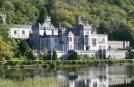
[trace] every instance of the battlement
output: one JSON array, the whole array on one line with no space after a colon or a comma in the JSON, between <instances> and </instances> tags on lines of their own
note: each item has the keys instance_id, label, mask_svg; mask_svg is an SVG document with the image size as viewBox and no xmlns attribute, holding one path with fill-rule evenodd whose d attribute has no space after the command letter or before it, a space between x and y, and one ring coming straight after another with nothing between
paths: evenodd
<instances>
[{"instance_id":1,"label":"battlement","mask_svg":"<svg viewBox=\"0 0 134 87\"><path fill-rule=\"evenodd\" d=\"M92 29L92 25L90 25L87 23L88 24L83 24L84 29Z\"/></svg>"},{"instance_id":2,"label":"battlement","mask_svg":"<svg viewBox=\"0 0 134 87\"><path fill-rule=\"evenodd\" d=\"M46 16L45 20L46 19L51 19L51 16Z\"/></svg>"},{"instance_id":3,"label":"battlement","mask_svg":"<svg viewBox=\"0 0 134 87\"><path fill-rule=\"evenodd\" d=\"M127 52L129 50L106 50L106 52L115 52L113 53L122 52Z\"/></svg>"},{"instance_id":4,"label":"battlement","mask_svg":"<svg viewBox=\"0 0 134 87\"><path fill-rule=\"evenodd\" d=\"M11 25L13 26L9 26L12 28L31 28L31 25Z\"/></svg>"},{"instance_id":5,"label":"battlement","mask_svg":"<svg viewBox=\"0 0 134 87\"><path fill-rule=\"evenodd\" d=\"M114 42L112 43L117 42L122 42L123 43L125 41L111 41L113 40L107 42Z\"/></svg>"},{"instance_id":6,"label":"battlement","mask_svg":"<svg viewBox=\"0 0 134 87\"><path fill-rule=\"evenodd\" d=\"M84 53L95 52L99 52L99 50L74 50L66 51L68 50L63 51L59 50L56 50L56 52L63 52L64 53L76 51L76 52L81 53L79 52L83 53L86 52ZM110 52L116 52L114 53L119 52L127 52L129 50L103 50L101 51Z\"/></svg>"},{"instance_id":7,"label":"battlement","mask_svg":"<svg viewBox=\"0 0 134 87\"><path fill-rule=\"evenodd\" d=\"M106 34L95 34L99 37L105 37L109 35Z\"/></svg>"}]
</instances>

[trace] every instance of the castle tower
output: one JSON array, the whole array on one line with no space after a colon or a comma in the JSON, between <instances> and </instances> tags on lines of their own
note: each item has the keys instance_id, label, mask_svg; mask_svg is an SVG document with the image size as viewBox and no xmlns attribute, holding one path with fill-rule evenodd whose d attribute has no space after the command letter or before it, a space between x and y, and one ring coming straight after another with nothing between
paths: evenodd
<instances>
[{"instance_id":1,"label":"castle tower","mask_svg":"<svg viewBox=\"0 0 134 87\"><path fill-rule=\"evenodd\" d=\"M76 26L77 28L79 24L82 24L81 20L81 16L76 16Z\"/></svg>"},{"instance_id":2,"label":"castle tower","mask_svg":"<svg viewBox=\"0 0 134 87\"><path fill-rule=\"evenodd\" d=\"M44 23L51 24L51 17L46 16L45 20L44 18Z\"/></svg>"},{"instance_id":3,"label":"castle tower","mask_svg":"<svg viewBox=\"0 0 134 87\"><path fill-rule=\"evenodd\" d=\"M0 16L2 17L4 24L6 21L6 14L0 14Z\"/></svg>"}]
</instances>

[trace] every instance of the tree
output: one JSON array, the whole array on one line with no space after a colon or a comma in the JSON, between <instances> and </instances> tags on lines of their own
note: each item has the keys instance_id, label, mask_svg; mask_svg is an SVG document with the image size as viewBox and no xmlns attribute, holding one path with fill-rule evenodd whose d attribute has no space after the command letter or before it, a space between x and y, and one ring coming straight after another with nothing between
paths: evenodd
<instances>
[{"instance_id":1,"label":"tree","mask_svg":"<svg viewBox=\"0 0 134 87\"><path fill-rule=\"evenodd\" d=\"M39 50L37 50L38 56L37 55L38 59L38 60L43 59L43 56Z\"/></svg>"},{"instance_id":2,"label":"tree","mask_svg":"<svg viewBox=\"0 0 134 87\"><path fill-rule=\"evenodd\" d=\"M24 56L27 51L28 53L29 48L28 44L25 40L21 40L20 44L19 45L19 49L23 56Z\"/></svg>"},{"instance_id":3,"label":"tree","mask_svg":"<svg viewBox=\"0 0 134 87\"><path fill-rule=\"evenodd\" d=\"M14 53L13 57L20 57L20 53L19 46L20 41L21 40L12 38L11 40L10 38L10 42L12 47L12 52Z\"/></svg>"},{"instance_id":4,"label":"tree","mask_svg":"<svg viewBox=\"0 0 134 87\"><path fill-rule=\"evenodd\" d=\"M31 59L32 60L36 59L33 55L32 50L30 48L27 53L26 51L26 55L27 59Z\"/></svg>"},{"instance_id":5,"label":"tree","mask_svg":"<svg viewBox=\"0 0 134 87\"><path fill-rule=\"evenodd\" d=\"M80 58L77 52L74 51L72 55L70 56L69 56L68 60L79 60Z\"/></svg>"},{"instance_id":6,"label":"tree","mask_svg":"<svg viewBox=\"0 0 134 87\"><path fill-rule=\"evenodd\" d=\"M46 59L46 57L48 53L48 51L45 47L44 50L44 56L43 54L45 61Z\"/></svg>"},{"instance_id":7,"label":"tree","mask_svg":"<svg viewBox=\"0 0 134 87\"><path fill-rule=\"evenodd\" d=\"M14 23L19 24L32 24L33 23L38 19L39 13L38 9L29 2L27 1L19 1L14 3L15 11L15 16L14 21L15 19Z\"/></svg>"},{"instance_id":8,"label":"tree","mask_svg":"<svg viewBox=\"0 0 134 87\"><path fill-rule=\"evenodd\" d=\"M129 57L130 59L134 59L134 51L131 51Z\"/></svg>"},{"instance_id":9,"label":"tree","mask_svg":"<svg viewBox=\"0 0 134 87\"><path fill-rule=\"evenodd\" d=\"M40 12L39 19L38 17L38 22L42 24L43 22L44 24L44 18L48 15L47 12L46 8L42 8Z\"/></svg>"},{"instance_id":10,"label":"tree","mask_svg":"<svg viewBox=\"0 0 134 87\"><path fill-rule=\"evenodd\" d=\"M12 49L12 47L9 42L4 42L2 38L2 36L0 36L0 60L4 59L8 59L12 58L13 54Z\"/></svg>"},{"instance_id":11,"label":"tree","mask_svg":"<svg viewBox=\"0 0 134 87\"><path fill-rule=\"evenodd\" d=\"M4 23L2 17L0 15L0 24L3 24Z\"/></svg>"},{"instance_id":12,"label":"tree","mask_svg":"<svg viewBox=\"0 0 134 87\"><path fill-rule=\"evenodd\" d=\"M5 0L0 0L0 8L4 7L5 5Z\"/></svg>"},{"instance_id":13,"label":"tree","mask_svg":"<svg viewBox=\"0 0 134 87\"><path fill-rule=\"evenodd\" d=\"M58 59L56 51L54 49L53 53L52 60L57 60Z\"/></svg>"},{"instance_id":14,"label":"tree","mask_svg":"<svg viewBox=\"0 0 134 87\"><path fill-rule=\"evenodd\" d=\"M0 34L4 39L4 41L7 41L8 40L9 32L9 28L7 24L0 24Z\"/></svg>"}]
</instances>

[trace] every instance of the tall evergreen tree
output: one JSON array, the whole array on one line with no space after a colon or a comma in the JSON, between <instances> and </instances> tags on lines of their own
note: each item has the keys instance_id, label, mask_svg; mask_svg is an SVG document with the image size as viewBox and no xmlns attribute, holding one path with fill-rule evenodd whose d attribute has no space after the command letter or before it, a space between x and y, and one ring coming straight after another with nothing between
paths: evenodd
<instances>
[{"instance_id":1,"label":"tall evergreen tree","mask_svg":"<svg viewBox=\"0 0 134 87\"><path fill-rule=\"evenodd\" d=\"M43 22L44 24L44 18L48 15L47 12L46 8L42 8L39 15L38 22L42 24Z\"/></svg>"},{"instance_id":2,"label":"tall evergreen tree","mask_svg":"<svg viewBox=\"0 0 134 87\"><path fill-rule=\"evenodd\" d=\"M52 60L57 60L58 59L56 51L54 49L53 53Z\"/></svg>"},{"instance_id":3,"label":"tall evergreen tree","mask_svg":"<svg viewBox=\"0 0 134 87\"><path fill-rule=\"evenodd\" d=\"M5 0L0 0L0 8L4 7L5 5Z\"/></svg>"}]
</instances>

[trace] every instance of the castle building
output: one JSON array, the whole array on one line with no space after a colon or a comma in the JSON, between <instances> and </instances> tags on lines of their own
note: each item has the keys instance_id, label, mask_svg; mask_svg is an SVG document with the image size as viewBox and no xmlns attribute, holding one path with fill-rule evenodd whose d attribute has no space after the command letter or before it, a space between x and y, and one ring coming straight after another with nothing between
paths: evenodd
<instances>
[{"instance_id":1,"label":"castle building","mask_svg":"<svg viewBox=\"0 0 134 87\"><path fill-rule=\"evenodd\" d=\"M119 48L124 48L129 46L130 44L131 43L124 41L126 42L120 41L108 41L108 34L97 34L96 28L95 30L92 26L93 25L87 24L89 23L85 24L81 21L81 17L79 16L76 17L76 27L74 28L62 28L60 24L58 28L55 28L51 23L51 17L48 17L48 16L44 19L44 23L42 25L38 23L33 24L32 27L32 34L30 34L30 41L33 45L33 48L36 50L44 50L44 48L47 48L49 50L57 50L66 51L75 49L76 50L98 50L102 49L105 50L109 49L109 47L116 49Z\"/></svg>"},{"instance_id":2,"label":"castle building","mask_svg":"<svg viewBox=\"0 0 134 87\"><path fill-rule=\"evenodd\" d=\"M95 50L104 49L108 49L108 44L107 46L108 40L108 35L106 34L97 34L96 30L91 27L93 26L88 24L83 24L80 16L77 16L76 19L76 27L74 28L62 28L60 24L58 28L55 28L51 23L51 17L47 17L44 19L44 23L42 25L37 23L36 23L32 26L32 30L33 32L30 36L30 40L33 45L34 49L39 50L44 50L44 48L47 48L49 50L60 50L64 51L76 49L74 50Z\"/></svg>"},{"instance_id":3,"label":"castle building","mask_svg":"<svg viewBox=\"0 0 134 87\"><path fill-rule=\"evenodd\" d=\"M15 25L10 27L10 34L9 34L11 38L16 38L29 39L30 46L33 47L33 50L39 50L42 54L45 47L49 52L49 55L53 56L52 55L52 51L55 50L57 51L58 58L68 58L68 57L71 53L70 54L69 50L76 50L77 53L81 55L85 55L86 54L90 56L95 56L98 58L103 55L105 55L106 58L110 56L113 58L122 58L129 57L129 52L126 50L122 51L116 50L119 48L125 48L130 46L130 42L128 41L108 41L108 34L104 33L105 34L97 34L96 28L95 30L92 26L93 25L87 24L89 23L85 24L81 21L81 17L79 16L76 17L76 26L73 28L62 28L60 24L58 28L55 28L51 22L51 17L48 17L48 16L44 19L44 23L43 24L37 23L32 24L34 25ZM36 52L32 52L34 53L35 56L36 54Z\"/></svg>"},{"instance_id":4,"label":"castle building","mask_svg":"<svg viewBox=\"0 0 134 87\"><path fill-rule=\"evenodd\" d=\"M28 39L30 34L32 33L32 29L31 25L12 25L14 26L10 26L9 37L11 38L15 38Z\"/></svg>"}]
</instances>

